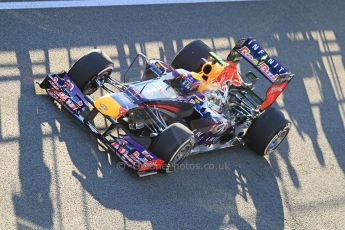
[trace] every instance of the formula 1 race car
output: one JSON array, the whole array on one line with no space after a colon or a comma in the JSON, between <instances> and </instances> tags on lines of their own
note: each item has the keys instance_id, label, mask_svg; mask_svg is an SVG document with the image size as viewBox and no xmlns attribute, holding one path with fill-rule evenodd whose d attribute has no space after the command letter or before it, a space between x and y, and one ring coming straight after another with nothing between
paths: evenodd
<instances>
[{"instance_id":1,"label":"formula 1 race car","mask_svg":"<svg viewBox=\"0 0 345 230\"><path fill-rule=\"evenodd\" d=\"M206 44L199 40L191 42L178 53L170 65L158 59L149 59L143 54L137 55L120 81L111 76L113 65L112 60L100 50L94 50L79 59L68 72L47 75L40 85L53 99L62 105L82 124L88 129L130 168L134 169L140 177L163 172L171 172L189 155L240 144L247 146L259 155L269 154L277 148L289 132L290 124L281 112L270 107L285 88L294 75L289 72L276 60L270 57L266 52L253 38L239 40L231 51L225 61L218 57ZM253 90L258 77L252 71L242 75L237 69L237 63L244 58L272 83L266 92L266 99L261 99ZM139 57L145 61L145 68L139 81L126 83L126 77L133 64ZM99 113L111 123L104 132L97 128L93 121ZM95 99L90 96L100 87L109 93Z\"/></svg>"}]
</instances>

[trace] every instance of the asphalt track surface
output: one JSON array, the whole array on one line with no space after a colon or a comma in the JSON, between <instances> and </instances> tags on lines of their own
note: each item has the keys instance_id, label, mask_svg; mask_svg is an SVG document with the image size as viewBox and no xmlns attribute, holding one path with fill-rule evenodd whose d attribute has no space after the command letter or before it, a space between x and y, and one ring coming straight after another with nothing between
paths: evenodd
<instances>
[{"instance_id":1,"label":"asphalt track surface","mask_svg":"<svg viewBox=\"0 0 345 230\"><path fill-rule=\"evenodd\" d=\"M327 1L240 2L205 4L108 7L90 8L23 10L0 11L0 229L276 229L342 229L345 224L345 177L345 71L344 67L345 33L343 18L345 1ZM98 47L108 53L114 61L116 70L126 69L129 60L139 51L171 62L175 52L190 40L201 38L211 45L224 58L236 39L248 36L254 37L296 75L286 91L275 106L281 109L294 124L287 140L276 153L264 158L258 157L248 149L236 147L231 149L195 156L186 160L185 168L168 175L158 175L140 179L128 170L118 167L118 160L99 147L96 140L64 111L60 111L34 84L47 73L68 69L75 60L92 48Z\"/></svg>"}]
</instances>

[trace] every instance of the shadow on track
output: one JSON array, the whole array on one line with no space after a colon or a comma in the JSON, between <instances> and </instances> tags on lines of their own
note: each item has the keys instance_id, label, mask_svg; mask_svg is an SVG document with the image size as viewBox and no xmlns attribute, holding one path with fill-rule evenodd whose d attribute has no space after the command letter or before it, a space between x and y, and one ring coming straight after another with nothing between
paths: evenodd
<instances>
[{"instance_id":1,"label":"shadow on track","mask_svg":"<svg viewBox=\"0 0 345 230\"><path fill-rule=\"evenodd\" d=\"M55 118L47 121L47 114L43 109L47 107L41 105L45 100L39 100L33 92L33 79L31 70L32 68L30 59L27 51L16 51L21 78L20 81L21 95L18 104L18 111L20 132L19 145L20 154L19 161L19 176L21 183L21 195L13 195L13 202L17 220L18 229L26 229L30 226L49 228L53 227L53 210L50 192L51 182L51 174L43 158L43 143L42 122L48 122L53 123Z\"/></svg>"},{"instance_id":2,"label":"shadow on track","mask_svg":"<svg viewBox=\"0 0 345 230\"><path fill-rule=\"evenodd\" d=\"M281 195L277 180L281 175L281 170L278 166L278 155L269 156L270 165L265 158L258 157L247 150L238 148L213 154L207 154L190 158L187 163L204 165L210 163L216 165L229 164L226 170L181 170L171 175L159 175L148 178L138 179L129 172L116 168L117 160L111 158L112 165L109 165L106 154L99 150L94 139L70 119L67 113L59 113L54 106L47 106L45 113L33 116L42 105L49 102L34 94L32 74L32 66L29 51L38 49L43 50L47 58L44 64L48 73L50 69L51 52L58 50L66 51L68 58L67 63L72 64L71 50L87 46L114 45L118 54L116 70L125 69L128 65L127 58L132 58L139 51L150 51L150 46L162 45L155 57L171 61L176 51L183 47L183 40L200 38L209 39L214 43L217 51L226 51L230 49L230 45L219 47L216 42L231 36L237 38L253 36L264 44L274 45L278 52L278 59L296 74L284 100L284 108L292 119L295 127L301 138L308 137L311 141L320 166L327 165L318 140L319 134L316 119L313 114L313 108L319 108L321 125L330 147L343 171L345 171L344 148L344 130L339 109L339 98L335 92L323 61L324 56L329 56L335 60L333 55L344 55L343 49L334 54L320 52L317 40L294 41L286 38L288 32L305 34L314 31L332 30L332 26L321 22L316 25L309 19L317 15L305 16L304 24L299 23L300 18L289 17L289 26L279 13L274 14L269 10L272 3L268 3L205 4L201 5L128 7L108 8L18 11L8 11L8 21L4 22L5 43L0 44L0 50L15 50L21 75L20 84L22 94L18 108L20 128L20 144L19 174L22 191L20 195L14 195L13 200L16 215L18 219L28 221L44 228L50 228L57 225L53 220L53 215L60 222L59 206L63 203L57 199L57 207L53 208L51 195L53 166L48 168L43 159L43 149L42 142L45 137L41 128L42 123L48 123L53 129L52 139L59 135L61 141L65 141L71 160L78 170L69 172L95 200L107 208L117 210L124 215L124 223L129 220L150 222L154 228L180 229L211 229L233 225L241 229L276 229L283 229L285 217ZM303 187L290 157L291 143L285 143L280 150L280 155L288 169L288 173L295 188ZM304 80L315 74L319 77L322 102L315 105L310 101ZM344 48L344 32L339 32L334 29L339 47ZM23 23L28 29L26 37L19 31L7 28L14 28ZM56 121L62 126L59 132L56 127ZM280 10L289 10L288 6L283 5ZM18 38L17 43L10 41L14 37ZM335 79L341 82L341 76L336 75ZM57 190L53 194L59 194L59 186L55 186ZM281 40L272 39L278 34ZM163 17L166 22L155 20ZM317 66L319 66L314 73L312 66ZM248 12L258 12L254 15L248 15ZM205 17L205 15L217 15L217 17ZM256 9L265 4L266 8ZM22 227L18 220L18 228ZM56 153L53 146L52 154Z\"/></svg>"}]
</instances>

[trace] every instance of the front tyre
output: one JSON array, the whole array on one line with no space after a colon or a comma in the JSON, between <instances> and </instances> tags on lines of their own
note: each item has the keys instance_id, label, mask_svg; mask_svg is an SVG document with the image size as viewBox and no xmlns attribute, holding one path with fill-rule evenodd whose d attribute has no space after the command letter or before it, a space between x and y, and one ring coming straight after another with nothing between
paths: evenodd
<instances>
[{"instance_id":1,"label":"front tyre","mask_svg":"<svg viewBox=\"0 0 345 230\"><path fill-rule=\"evenodd\" d=\"M268 108L266 111L253 121L252 125L248 129L244 139L247 146L259 155L263 156L271 153L278 148L287 135L290 129L291 125L289 121L285 119L284 114L274 108Z\"/></svg>"},{"instance_id":2,"label":"front tyre","mask_svg":"<svg viewBox=\"0 0 345 230\"><path fill-rule=\"evenodd\" d=\"M193 132L181 123L174 123L169 126L161 133L158 135L150 146L149 150L160 158L164 160L165 162L161 170L162 172L169 173L173 172L176 166L183 162L186 157L190 155L192 149L194 144L194 136Z\"/></svg>"},{"instance_id":3,"label":"front tyre","mask_svg":"<svg viewBox=\"0 0 345 230\"><path fill-rule=\"evenodd\" d=\"M108 56L100 50L96 49L91 51L87 54L80 58L71 68L68 72L68 75L71 79L84 94L88 95L94 93L98 89L98 85L96 80L106 77L110 75L113 69L114 64L113 63L109 56Z\"/></svg>"}]
</instances>

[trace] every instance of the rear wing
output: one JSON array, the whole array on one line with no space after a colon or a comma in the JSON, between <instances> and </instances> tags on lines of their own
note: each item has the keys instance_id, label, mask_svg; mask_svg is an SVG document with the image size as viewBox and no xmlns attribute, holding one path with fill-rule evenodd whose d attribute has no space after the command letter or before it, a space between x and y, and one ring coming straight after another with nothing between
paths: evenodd
<instances>
[{"instance_id":1,"label":"rear wing","mask_svg":"<svg viewBox=\"0 0 345 230\"><path fill-rule=\"evenodd\" d=\"M269 88L266 93L266 97L263 103L259 107L259 109L263 110L270 106L287 86L289 82L295 75L290 72L284 67L275 59L269 56L265 50L257 43L255 39L248 38L239 40L229 54L227 58L228 61L237 62L243 58L249 62L253 66L272 84Z\"/></svg>"}]
</instances>

